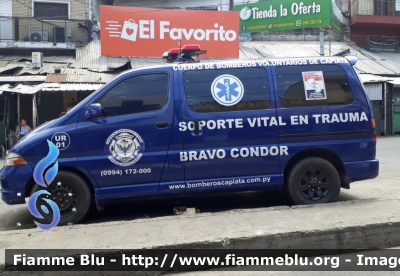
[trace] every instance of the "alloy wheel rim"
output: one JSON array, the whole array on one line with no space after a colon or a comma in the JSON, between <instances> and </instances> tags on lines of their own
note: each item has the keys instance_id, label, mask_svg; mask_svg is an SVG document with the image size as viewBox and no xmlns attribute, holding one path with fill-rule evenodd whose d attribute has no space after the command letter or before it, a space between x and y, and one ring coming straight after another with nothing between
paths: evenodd
<instances>
[{"instance_id":1,"label":"alloy wheel rim","mask_svg":"<svg viewBox=\"0 0 400 276\"><path fill-rule=\"evenodd\" d=\"M311 167L307 169L302 175L299 181L299 190L302 197L309 201L320 201L327 197L329 193L330 188L330 184L328 175L322 170L316 167Z\"/></svg>"}]
</instances>

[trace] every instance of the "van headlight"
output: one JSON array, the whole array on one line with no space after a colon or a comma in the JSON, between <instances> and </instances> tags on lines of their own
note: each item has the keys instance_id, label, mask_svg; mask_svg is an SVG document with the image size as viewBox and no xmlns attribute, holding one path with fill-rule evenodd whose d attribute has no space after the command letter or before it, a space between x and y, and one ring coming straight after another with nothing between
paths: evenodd
<instances>
[{"instance_id":1,"label":"van headlight","mask_svg":"<svg viewBox=\"0 0 400 276\"><path fill-rule=\"evenodd\" d=\"M27 163L25 159L20 155L18 153L10 152L9 152L6 157L5 164L6 167L11 167L15 166L26 165Z\"/></svg>"}]
</instances>

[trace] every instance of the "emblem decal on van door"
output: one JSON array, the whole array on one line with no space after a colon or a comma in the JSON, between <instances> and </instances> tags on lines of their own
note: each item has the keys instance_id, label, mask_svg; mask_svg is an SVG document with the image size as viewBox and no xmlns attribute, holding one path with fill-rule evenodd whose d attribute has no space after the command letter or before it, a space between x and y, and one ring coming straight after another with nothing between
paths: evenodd
<instances>
[{"instance_id":1,"label":"emblem decal on van door","mask_svg":"<svg viewBox=\"0 0 400 276\"><path fill-rule=\"evenodd\" d=\"M243 97L244 93L244 88L242 82L236 77L232 75L221 75L214 80L211 87L211 93L214 99L220 104L226 106L231 106L236 104L240 102Z\"/></svg>"},{"instance_id":2,"label":"emblem decal on van door","mask_svg":"<svg viewBox=\"0 0 400 276\"><path fill-rule=\"evenodd\" d=\"M109 159L110 161L119 166L129 166L134 164L139 161L145 149L145 144L142 138L135 132L131 130L127 129L123 129L116 131L110 135L106 142L106 152L110 154Z\"/></svg>"}]
</instances>

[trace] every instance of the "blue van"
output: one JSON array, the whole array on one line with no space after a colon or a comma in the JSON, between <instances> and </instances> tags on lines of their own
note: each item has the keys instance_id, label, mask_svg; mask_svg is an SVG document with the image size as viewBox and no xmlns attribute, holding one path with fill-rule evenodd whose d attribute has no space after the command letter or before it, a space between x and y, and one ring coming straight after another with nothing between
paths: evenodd
<instances>
[{"instance_id":1,"label":"blue van","mask_svg":"<svg viewBox=\"0 0 400 276\"><path fill-rule=\"evenodd\" d=\"M101 210L107 202L146 196L245 191L284 188L293 204L309 204L335 202L342 188L349 189L352 182L378 177L379 161L375 159L376 151L375 124L371 106L362 83L353 67L358 60L354 57L317 57L303 58L187 63L176 63L127 71L93 93L62 117L42 125L25 137L11 149L0 173L2 200L8 204L23 204L32 193L43 188L34 182L33 173L36 164L48 154L50 141L59 148L58 173L47 189L51 194L50 199L56 202L61 212L60 224L76 223L83 219L92 205ZM45 221L52 214L43 214Z\"/></svg>"}]
</instances>

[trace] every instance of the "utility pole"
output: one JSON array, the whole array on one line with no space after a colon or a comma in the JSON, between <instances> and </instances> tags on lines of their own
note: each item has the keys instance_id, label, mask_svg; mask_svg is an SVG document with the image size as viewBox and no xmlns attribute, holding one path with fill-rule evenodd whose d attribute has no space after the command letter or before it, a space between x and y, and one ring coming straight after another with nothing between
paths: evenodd
<instances>
[{"instance_id":1,"label":"utility pole","mask_svg":"<svg viewBox=\"0 0 400 276\"><path fill-rule=\"evenodd\" d=\"M234 0L230 0L229 5L229 9L230 11L234 11Z\"/></svg>"},{"instance_id":2,"label":"utility pole","mask_svg":"<svg viewBox=\"0 0 400 276\"><path fill-rule=\"evenodd\" d=\"M320 31L320 55L323 56L324 56L324 30L321 26Z\"/></svg>"},{"instance_id":3,"label":"utility pole","mask_svg":"<svg viewBox=\"0 0 400 276\"><path fill-rule=\"evenodd\" d=\"M18 124L20 124L21 117L20 114L20 93L18 93L17 98L17 112Z\"/></svg>"},{"instance_id":4,"label":"utility pole","mask_svg":"<svg viewBox=\"0 0 400 276\"><path fill-rule=\"evenodd\" d=\"M332 55L331 50L331 27L328 27L329 42L329 56L331 56Z\"/></svg>"}]
</instances>

